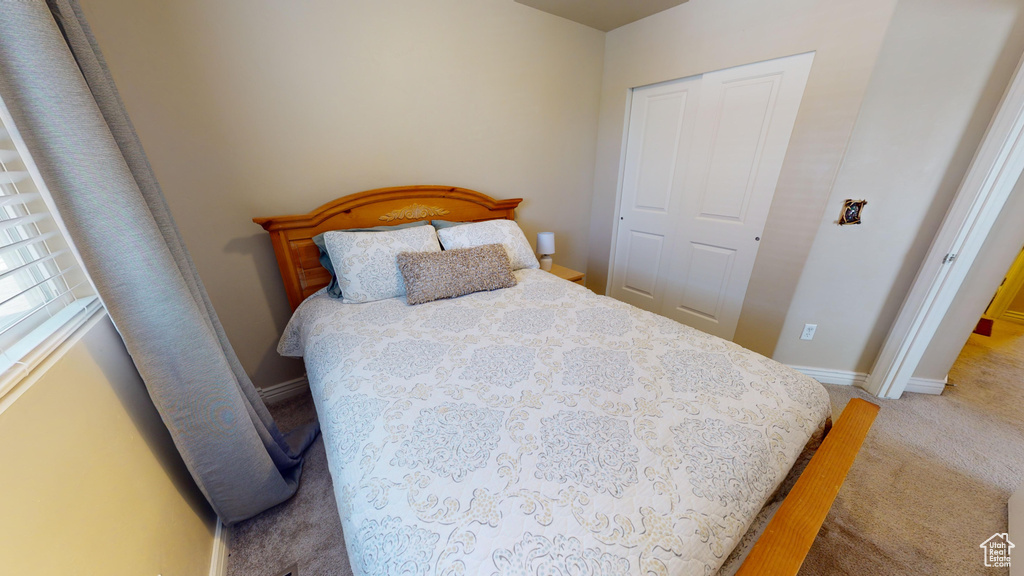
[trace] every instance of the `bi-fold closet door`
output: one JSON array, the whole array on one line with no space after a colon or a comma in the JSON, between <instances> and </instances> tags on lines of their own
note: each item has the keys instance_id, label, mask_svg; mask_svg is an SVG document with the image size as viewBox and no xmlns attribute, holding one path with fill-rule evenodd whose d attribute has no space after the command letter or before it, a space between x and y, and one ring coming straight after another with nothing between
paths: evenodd
<instances>
[{"instance_id":1,"label":"bi-fold closet door","mask_svg":"<svg viewBox=\"0 0 1024 576\"><path fill-rule=\"evenodd\" d=\"M814 54L807 53L633 89L626 139L626 151L609 290L611 296L727 339L733 338L761 237Z\"/></svg>"}]
</instances>

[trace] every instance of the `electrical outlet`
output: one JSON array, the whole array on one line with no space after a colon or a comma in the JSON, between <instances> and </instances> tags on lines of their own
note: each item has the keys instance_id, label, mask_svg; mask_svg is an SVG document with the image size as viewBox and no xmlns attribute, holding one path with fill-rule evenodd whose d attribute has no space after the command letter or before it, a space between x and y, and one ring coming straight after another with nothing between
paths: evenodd
<instances>
[{"instance_id":1,"label":"electrical outlet","mask_svg":"<svg viewBox=\"0 0 1024 576\"><path fill-rule=\"evenodd\" d=\"M814 336L817 326L816 324L805 324L802 333L800 337L803 340L812 340Z\"/></svg>"}]
</instances>

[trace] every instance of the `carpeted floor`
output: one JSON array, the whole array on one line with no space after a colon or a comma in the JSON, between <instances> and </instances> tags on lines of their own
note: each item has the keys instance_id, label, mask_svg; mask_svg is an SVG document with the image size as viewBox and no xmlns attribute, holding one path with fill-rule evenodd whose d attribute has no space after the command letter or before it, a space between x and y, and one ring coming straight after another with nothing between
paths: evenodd
<instances>
[{"instance_id":1,"label":"carpeted floor","mask_svg":"<svg viewBox=\"0 0 1024 576\"><path fill-rule=\"evenodd\" d=\"M294 498L232 528L229 544L228 576L279 576L295 565L299 576L352 575L345 548L340 520L335 502L322 436L318 436L307 452L299 490ZM281 429L288 430L315 419L315 411L311 396L307 395L270 407Z\"/></svg>"},{"instance_id":2,"label":"carpeted floor","mask_svg":"<svg viewBox=\"0 0 1024 576\"><path fill-rule=\"evenodd\" d=\"M984 568L981 543L995 533L1007 530L1007 500L1024 479L1024 326L997 320L992 337L972 335L948 377L951 384L940 397L907 393L901 400L886 401L802 569L800 574L901 575L912 574L933 575L1008 574L1008 569ZM828 386L837 413L852 396L869 397L850 387Z\"/></svg>"},{"instance_id":3,"label":"carpeted floor","mask_svg":"<svg viewBox=\"0 0 1024 576\"><path fill-rule=\"evenodd\" d=\"M984 575L1007 574L1007 569L984 568L979 544L995 533L1007 530L1006 501L1024 477L1024 326L997 320L992 337L972 336L950 374L950 385L942 396L907 394L898 401L886 401L802 569L800 575ZM300 576L351 575L332 491L322 439L318 439L309 451L300 489L294 499L235 527L230 537L229 576L276 576L296 564ZM307 395L271 408L283 430L313 418L312 400ZM852 397L872 398L851 387L827 386L837 415Z\"/></svg>"}]
</instances>

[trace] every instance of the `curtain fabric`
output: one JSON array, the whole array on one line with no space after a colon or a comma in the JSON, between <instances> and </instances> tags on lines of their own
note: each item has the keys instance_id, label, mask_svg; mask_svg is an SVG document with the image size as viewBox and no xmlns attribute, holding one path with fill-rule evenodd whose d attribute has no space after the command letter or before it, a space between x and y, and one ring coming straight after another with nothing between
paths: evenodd
<instances>
[{"instance_id":1,"label":"curtain fabric","mask_svg":"<svg viewBox=\"0 0 1024 576\"><path fill-rule=\"evenodd\" d=\"M318 433L315 423L285 436L278 429L232 349L172 219L165 200L92 35L75 0L0 0L0 91L47 184L60 215L163 420L194 479L222 521L228 525L254 515L289 498L297 490L303 452Z\"/></svg>"}]
</instances>

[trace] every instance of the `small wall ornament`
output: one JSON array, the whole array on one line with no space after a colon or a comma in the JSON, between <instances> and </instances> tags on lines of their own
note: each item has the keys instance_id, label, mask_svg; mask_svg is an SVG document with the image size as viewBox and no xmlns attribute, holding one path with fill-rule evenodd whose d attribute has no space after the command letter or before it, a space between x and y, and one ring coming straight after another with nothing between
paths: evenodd
<instances>
[{"instance_id":1,"label":"small wall ornament","mask_svg":"<svg viewBox=\"0 0 1024 576\"><path fill-rule=\"evenodd\" d=\"M842 213L838 222L839 226L850 224L861 224L861 215L863 207L867 204L867 200L858 200L846 199L843 206Z\"/></svg>"}]
</instances>

